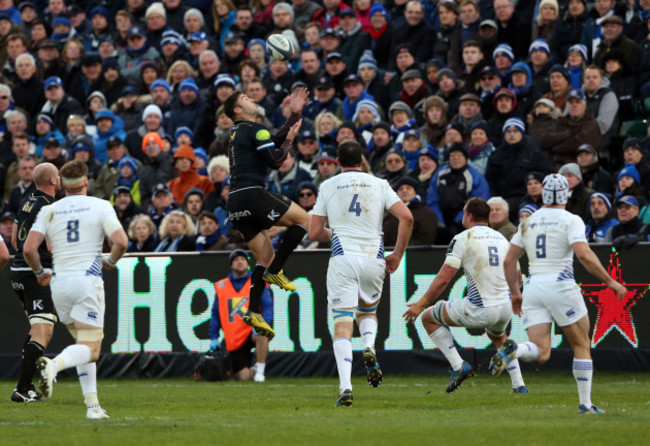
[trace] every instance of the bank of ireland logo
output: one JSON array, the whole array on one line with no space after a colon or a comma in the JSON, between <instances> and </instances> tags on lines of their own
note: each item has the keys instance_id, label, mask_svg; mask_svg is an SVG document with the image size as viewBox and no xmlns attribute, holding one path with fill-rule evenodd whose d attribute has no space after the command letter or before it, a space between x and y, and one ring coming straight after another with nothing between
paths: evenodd
<instances>
[{"instance_id":1,"label":"bank of ireland logo","mask_svg":"<svg viewBox=\"0 0 650 446\"><path fill-rule=\"evenodd\" d=\"M622 279L622 270L617 252L612 248L608 270L610 277L622 284L629 290L621 301L605 284L581 284L582 292L597 308L597 314L592 337L592 347L596 347L613 329L617 329L622 336L634 347L638 349L638 341L636 330L631 312L632 307L644 296L648 290L649 283L624 283Z\"/></svg>"}]
</instances>

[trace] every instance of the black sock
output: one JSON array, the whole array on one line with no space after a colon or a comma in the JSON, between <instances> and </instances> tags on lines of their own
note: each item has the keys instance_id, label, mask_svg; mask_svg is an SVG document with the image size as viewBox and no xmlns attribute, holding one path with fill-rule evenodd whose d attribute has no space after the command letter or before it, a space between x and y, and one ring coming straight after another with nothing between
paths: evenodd
<instances>
[{"instance_id":1,"label":"black sock","mask_svg":"<svg viewBox=\"0 0 650 446\"><path fill-rule=\"evenodd\" d=\"M285 233L283 239L274 259L268 269L269 272L276 275L282 268L288 258L302 240L309 230L301 225L294 225L289 227Z\"/></svg>"},{"instance_id":2,"label":"black sock","mask_svg":"<svg viewBox=\"0 0 650 446\"><path fill-rule=\"evenodd\" d=\"M25 392L31 388L32 382L36 372L36 361L44 354L45 348L37 342L29 340L29 337L24 346L23 351L21 375L20 376L17 388L19 392Z\"/></svg>"},{"instance_id":3,"label":"black sock","mask_svg":"<svg viewBox=\"0 0 650 446\"><path fill-rule=\"evenodd\" d=\"M266 284L262 277L267 267L258 263L253 270L251 277L251 282L249 304L249 310L257 313L261 313L261 296L264 290Z\"/></svg>"}]
</instances>

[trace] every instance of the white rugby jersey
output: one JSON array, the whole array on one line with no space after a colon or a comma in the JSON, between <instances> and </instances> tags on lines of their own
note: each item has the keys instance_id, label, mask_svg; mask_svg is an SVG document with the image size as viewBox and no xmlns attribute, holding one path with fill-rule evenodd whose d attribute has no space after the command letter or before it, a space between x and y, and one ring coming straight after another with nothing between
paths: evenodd
<instances>
[{"instance_id":1,"label":"white rugby jersey","mask_svg":"<svg viewBox=\"0 0 650 446\"><path fill-rule=\"evenodd\" d=\"M101 252L105 234L109 236L122 227L113 208L108 201L83 195L71 195L41 209L31 230L44 234L49 238L53 256L53 269L56 274L82 274L102 276L102 265Z\"/></svg>"},{"instance_id":2,"label":"white rugby jersey","mask_svg":"<svg viewBox=\"0 0 650 446\"><path fill-rule=\"evenodd\" d=\"M553 208L543 207L520 224L518 231L512 239L510 243L525 249L528 259L530 281L548 281L573 280L574 276L573 267L573 251L571 245L577 242L587 242L585 235L585 225L580 217L560 208Z\"/></svg>"},{"instance_id":3,"label":"white rugby jersey","mask_svg":"<svg viewBox=\"0 0 650 446\"><path fill-rule=\"evenodd\" d=\"M458 234L452 239L447 252L445 263L454 268L458 269L462 266L465 272L467 283L467 298L469 302L479 307L489 307L499 305L510 301L510 293L505 277L503 262L509 249L509 244L506 238L498 232L485 225L477 225Z\"/></svg>"},{"instance_id":4,"label":"white rugby jersey","mask_svg":"<svg viewBox=\"0 0 650 446\"><path fill-rule=\"evenodd\" d=\"M323 182L320 187L317 201L313 209L313 214L328 218L329 226L332 230L332 256L347 254L376 258L383 258L384 254L382 229L384 212L401 200L386 181L375 177L365 172L353 171L345 171Z\"/></svg>"}]
</instances>

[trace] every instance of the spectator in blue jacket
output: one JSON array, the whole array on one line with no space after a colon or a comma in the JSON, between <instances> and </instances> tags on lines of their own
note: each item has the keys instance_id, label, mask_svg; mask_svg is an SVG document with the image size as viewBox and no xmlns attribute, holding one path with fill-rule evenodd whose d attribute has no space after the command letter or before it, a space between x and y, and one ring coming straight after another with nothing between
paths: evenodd
<instances>
[{"instance_id":1,"label":"spectator in blue jacket","mask_svg":"<svg viewBox=\"0 0 650 446\"><path fill-rule=\"evenodd\" d=\"M287 157L280 167L276 170L272 171L268 178L268 187L270 191L284 195L295 202L298 203L298 191L297 187L301 182L306 181L311 182L312 178L309 172L299 167L296 161L295 151L291 150L287 153Z\"/></svg>"},{"instance_id":2,"label":"spectator in blue jacket","mask_svg":"<svg viewBox=\"0 0 650 446\"><path fill-rule=\"evenodd\" d=\"M93 137L93 143L95 151L95 159L101 163L105 163L108 157L107 150L107 143L110 138L117 135L122 140L124 140L126 136L126 132L124 130L124 121L108 109L102 109L96 115L95 120L97 127L97 135Z\"/></svg>"},{"instance_id":3,"label":"spectator in blue jacket","mask_svg":"<svg viewBox=\"0 0 650 446\"><path fill-rule=\"evenodd\" d=\"M195 134L198 126L202 119L206 107L204 102L200 96L198 86L193 78L187 78L180 83L179 88L179 95L172 103L170 109L170 118L165 123L167 134L174 135L177 128L184 126L191 128Z\"/></svg>"},{"instance_id":4,"label":"spectator in blue jacket","mask_svg":"<svg viewBox=\"0 0 650 446\"><path fill-rule=\"evenodd\" d=\"M462 222L464 205L469 198L478 197L488 200L490 196L490 188L484 176L475 168L468 164L468 155L465 146L461 143L453 143L449 149L449 163L438 169L431 180L427 194L427 206L437 214L439 230L439 241L444 242L463 230Z\"/></svg>"},{"instance_id":5,"label":"spectator in blue jacket","mask_svg":"<svg viewBox=\"0 0 650 446\"><path fill-rule=\"evenodd\" d=\"M615 226L619 225L619 221L614 216L612 210L611 196L608 194L598 192L591 194L590 201L590 217L586 225L586 237L588 242L601 243L611 243L613 239L612 236L612 231Z\"/></svg>"}]
</instances>

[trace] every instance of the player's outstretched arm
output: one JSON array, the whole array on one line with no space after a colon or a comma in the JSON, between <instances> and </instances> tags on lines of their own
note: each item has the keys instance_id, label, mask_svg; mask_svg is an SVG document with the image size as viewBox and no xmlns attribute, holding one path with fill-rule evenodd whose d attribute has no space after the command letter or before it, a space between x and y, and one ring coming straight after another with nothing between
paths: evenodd
<instances>
[{"instance_id":1,"label":"player's outstretched arm","mask_svg":"<svg viewBox=\"0 0 650 446\"><path fill-rule=\"evenodd\" d=\"M423 296L416 302L407 303L408 309L403 315L404 319L408 322L414 322L421 313L435 300L436 300L445 289L456 274L458 269L446 264L443 264L438 273Z\"/></svg>"},{"instance_id":2,"label":"player's outstretched arm","mask_svg":"<svg viewBox=\"0 0 650 446\"><path fill-rule=\"evenodd\" d=\"M511 294L511 301L514 314L521 315L522 296L519 284L518 261L525 253L524 249L516 245L511 244L508 252L504 261L504 269L505 275Z\"/></svg>"},{"instance_id":3,"label":"player's outstretched arm","mask_svg":"<svg viewBox=\"0 0 650 446\"><path fill-rule=\"evenodd\" d=\"M311 241L326 242L330 242L331 238L331 230L326 228L325 225L327 217L316 215L311 215L311 222L309 228L309 238Z\"/></svg>"},{"instance_id":4,"label":"player's outstretched arm","mask_svg":"<svg viewBox=\"0 0 650 446\"><path fill-rule=\"evenodd\" d=\"M1 236L0 237L0 270L8 263L10 256L8 249L6 245Z\"/></svg>"},{"instance_id":5,"label":"player's outstretched arm","mask_svg":"<svg viewBox=\"0 0 650 446\"><path fill-rule=\"evenodd\" d=\"M576 256L588 272L601 280L621 299L625 296L628 290L621 284L613 279L607 272L596 255L586 242L575 242L572 246Z\"/></svg>"},{"instance_id":6,"label":"player's outstretched arm","mask_svg":"<svg viewBox=\"0 0 650 446\"><path fill-rule=\"evenodd\" d=\"M120 228L116 230L110 235L109 240L111 247L111 252L107 257L103 257L103 263L105 269L114 269L118 260L125 254L128 247L128 237L122 227Z\"/></svg>"},{"instance_id":7,"label":"player's outstretched arm","mask_svg":"<svg viewBox=\"0 0 650 446\"><path fill-rule=\"evenodd\" d=\"M393 252L385 258L386 264L386 271L392 273L397 269L410 239L413 227L414 220L411 212L405 204L401 201L392 205L389 210L390 214L397 218L399 221L397 238Z\"/></svg>"},{"instance_id":8,"label":"player's outstretched arm","mask_svg":"<svg viewBox=\"0 0 650 446\"><path fill-rule=\"evenodd\" d=\"M45 235L37 231L32 227L28 234L27 238L23 247L23 254L27 263L34 272L40 285L45 286L49 285L52 275L52 270L49 268L44 269L41 263L38 248L45 239Z\"/></svg>"}]
</instances>

